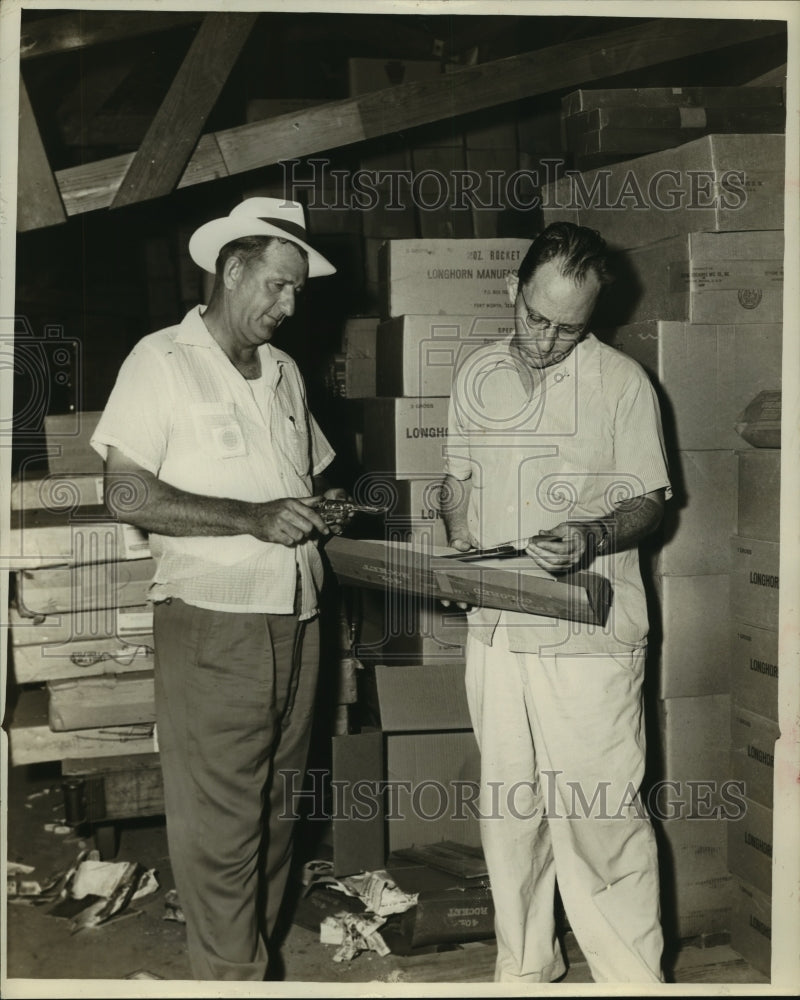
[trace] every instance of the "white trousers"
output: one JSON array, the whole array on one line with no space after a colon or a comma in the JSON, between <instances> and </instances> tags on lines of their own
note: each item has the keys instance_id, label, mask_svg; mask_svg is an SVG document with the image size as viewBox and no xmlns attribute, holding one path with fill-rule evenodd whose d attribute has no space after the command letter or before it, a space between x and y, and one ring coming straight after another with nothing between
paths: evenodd
<instances>
[{"instance_id":1,"label":"white trousers","mask_svg":"<svg viewBox=\"0 0 800 1000\"><path fill-rule=\"evenodd\" d=\"M498 954L494 980L508 982L551 982L564 973L565 967L555 932L554 906L556 878L568 919L596 982L661 982L662 939L656 845L653 831L638 794L643 775L645 746L641 706L644 648L620 655L541 655L508 651L502 627L490 647L469 636L467 643L466 687L472 722L481 752L480 827L495 905Z\"/></svg>"}]
</instances>

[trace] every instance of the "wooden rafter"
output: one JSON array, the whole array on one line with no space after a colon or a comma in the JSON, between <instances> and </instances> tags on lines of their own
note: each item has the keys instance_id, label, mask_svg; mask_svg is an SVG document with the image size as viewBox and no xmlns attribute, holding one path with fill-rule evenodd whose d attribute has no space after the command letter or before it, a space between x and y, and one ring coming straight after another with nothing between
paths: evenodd
<instances>
[{"instance_id":1,"label":"wooden rafter","mask_svg":"<svg viewBox=\"0 0 800 1000\"><path fill-rule=\"evenodd\" d=\"M724 20L658 20L467 68L424 83L408 83L346 100L331 102L299 112L202 136L176 186L184 187L354 143L504 103L585 84L625 72L770 36L785 30L785 23ZM134 156L128 154L56 172L56 177L69 215L110 206Z\"/></svg>"},{"instance_id":2,"label":"wooden rafter","mask_svg":"<svg viewBox=\"0 0 800 1000\"><path fill-rule=\"evenodd\" d=\"M17 215L17 227L19 231L39 228L65 222L67 217L58 187L49 163L24 81L20 74L19 158L18 162Z\"/></svg>"},{"instance_id":3,"label":"wooden rafter","mask_svg":"<svg viewBox=\"0 0 800 1000\"><path fill-rule=\"evenodd\" d=\"M206 16L167 94L130 165L111 205L115 208L168 194L178 182L197 143L205 123L257 19L257 14L235 13L211 13Z\"/></svg>"},{"instance_id":4,"label":"wooden rafter","mask_svg":"<svg viewBox=\"0 0 800 1000\"><path fill-rule=\"evenodd\" d=\"M203 12L159 12L154 16L153 11L91 11L88 17L85 12L77 11L71 13L29 22L23 26L20 39L20 59L26 59L86 48L94 45L122 40L165 30L199 21Z\"/></svg>"}]
</instances>

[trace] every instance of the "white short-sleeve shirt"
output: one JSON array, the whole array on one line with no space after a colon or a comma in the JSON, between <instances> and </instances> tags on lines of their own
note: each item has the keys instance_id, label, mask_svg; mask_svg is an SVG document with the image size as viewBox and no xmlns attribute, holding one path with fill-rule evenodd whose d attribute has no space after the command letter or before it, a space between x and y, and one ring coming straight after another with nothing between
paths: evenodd
<instances>
[{"instance_id":1,"label":"white short-sleeve shirt","mask_svg":"<svg viewBox=\"0 0 800 1000\"><path fill-rule=\"evenodd\" d=\"M588 334L564 361L547 369L543 381L536 387L521 376L510 350L510 339L485 346L467 358L455 376L449 407L446 471L457 480L471 480L468 526L482 547L524 539L567 520L589 520L609 513L615 503L664 488L671 495L658 403L651 382L637 362ZM573 651L611 651L641 644L647 635L647 613L637 548L598 557L589 569L607 577L613 588L612 610L605 628L544 617L476 608L469 617L478 637L489 642L498 623L507 627L512 650L537 651L545 647L567 647Z\"/></svg>"},{"instance_id":2,"label":"white short-sleeve shirt","mask_svg":"<svg viewBox=\"0 0 800 1000\"><path fill-rule=\"evenodd\" d=\"M163 481L190 493L255 502L312 495L312 478L328 465L335 455L307 407L305 387L294 360L268 343L259 348L262 378L250 382L239 373L206 328L200 307L194 309L177 325L143 337L124 362L91 443L104 460L111 445ZM236 612L292 613L299 570L302 588L301 618L316 614L316 598L322 578L322 562L313 540L292 548L242 535L214 537L151 535L149 544L158 564L149 595L153 601L175 596L197 606Z\"/></svg>"}]
</instances>

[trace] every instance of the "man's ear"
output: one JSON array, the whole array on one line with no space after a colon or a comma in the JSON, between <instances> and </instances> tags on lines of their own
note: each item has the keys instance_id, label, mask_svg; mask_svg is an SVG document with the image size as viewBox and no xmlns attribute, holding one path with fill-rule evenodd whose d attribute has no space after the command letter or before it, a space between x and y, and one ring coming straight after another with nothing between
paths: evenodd
<instances>
[{"instance_id":1,"label":"man's ear","mask_svg":"<svg viewBox=\"0 0 800 1000\"><path fill-rule=\"evenodd\" d=\"M233 288L241 276L244 266L242 260L233 253L227 258L223 267L222 278L224 284L227 289Z\"/></svg>"},{"instance_id":2,"label":"man's ear","mask_svg":"<svg viewBox=\"0 0 800 1000\"><path fill-rule=\"evenodd\" d=\"M506 274L505 280L507 290L511 304L515 304L517 295L519 282L517 271L511 271Z\"/></svg>"}]
</instances>

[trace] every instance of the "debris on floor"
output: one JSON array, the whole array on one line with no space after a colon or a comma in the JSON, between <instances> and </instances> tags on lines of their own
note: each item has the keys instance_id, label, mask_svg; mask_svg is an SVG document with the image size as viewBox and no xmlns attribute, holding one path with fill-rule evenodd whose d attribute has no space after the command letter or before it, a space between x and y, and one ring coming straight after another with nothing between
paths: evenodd
<instances>
[{"instance_id":1,"label":"debris on floor","mask_svg":"<svg viewBox=\"0 0 800 1000\"><path fill-rule=\"evenodd\" d=\"M166 912L163 917L164 920L173 921L180 923L185 924L186 920L178 899L177 890L171 889L166 893L164 903Z\"/></svg>"},{"instance_id":2,"label":"debris on floor","mask_svg":"<svg viewBox=\"0 0 800 1000\"><path fill-rule=\"evenodd\" d=\"M317 875L309 882L306 892L316 886L323 886L361 900L368 912L384 918L392 914L405 912L417 903L417 894L403 892L385 870L380 870L339 878L325 874Z\"/></svg>"},{"instance_id":3,"label":"debris on floor","mask_svg":"<svg viewBox=\"0 0 800 1000\"><path fill-rule=\"evenodd\" d=\"M339 946L333 957L334 962L350 961L363 951L371 950L382 956L388 955L390 950L381 936L378 929L386 922L386 918L371 913L357 914L342 912L331 917L325 918L320 927L320 943Z\"/></svg>"},{"instance_id":4,"label":"debris on floor","mask_svg":"<svg viewBox=\"0 0 800 1000\"><path fill-rule=\"evenodd\" d=\"M69 919L71 933L98 926L120 915L131 902L157 891L159 886L154 869L147 870L137 862L101 862L96 851L79 853L75 863L62 877L58 901L50 911L50 915Z\"/></svg>"},{"instance_id":5,"label":"debris on floor","mask_svg":"<svg viewBox=\"0 0 800 1000\"><path fill-rule=\"evenodd\" d=\"M63 876L61 872L47 877L43 880L25 878L35 872L35 867L23 863L7 861L7 898L9 903L40 906L53 901L57 896L57 891Z\"/></svg>"},{"instance_id":6,"label":"debris on floor","mask_svg":"<svg viewBox=\"0 0 800 1000\"><path fill-rule=\"evenodd\" d=\"M402 891L387 872L383 870L362 873L340 878L333 876L331 863L323 861L312 861L305 866L302 876L304 898L320 899L324 895L328 901L318 912L318 924L321 943L339 946L332 959L336 962L350 961L363 951L372 951L381 956L389 954L390 950L379 931L389 917L410 910L417 904L417 894ZM344 896L340 903L334 898Z\"/></svg>"}]
</instances>

